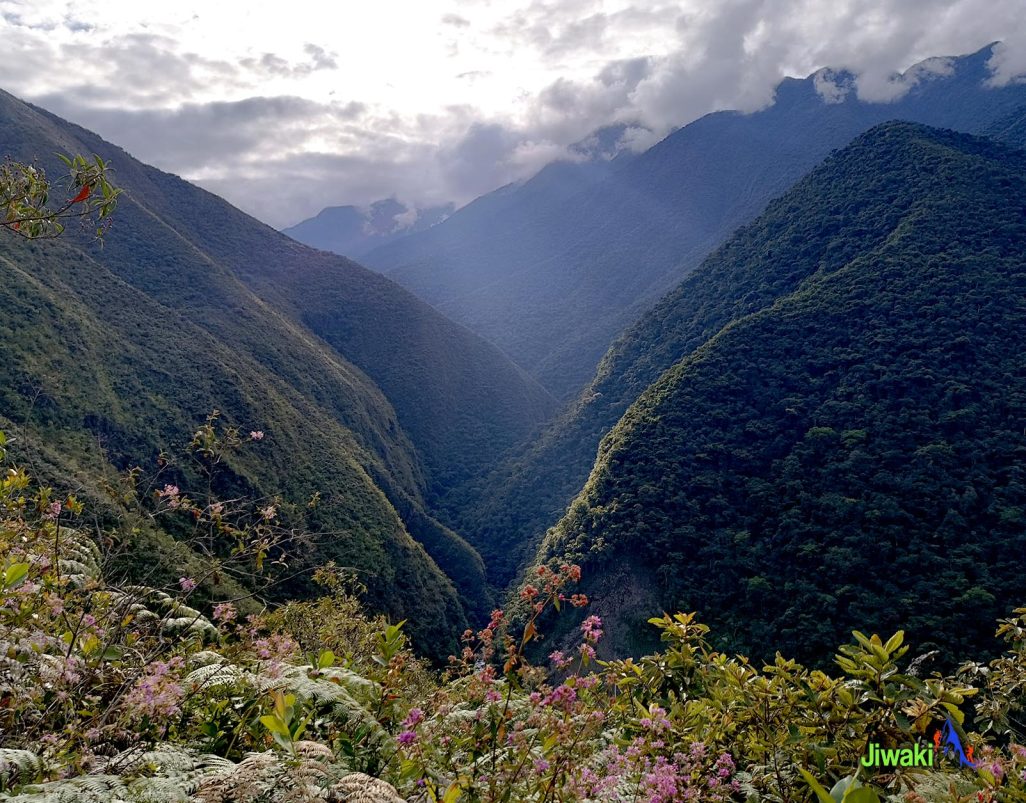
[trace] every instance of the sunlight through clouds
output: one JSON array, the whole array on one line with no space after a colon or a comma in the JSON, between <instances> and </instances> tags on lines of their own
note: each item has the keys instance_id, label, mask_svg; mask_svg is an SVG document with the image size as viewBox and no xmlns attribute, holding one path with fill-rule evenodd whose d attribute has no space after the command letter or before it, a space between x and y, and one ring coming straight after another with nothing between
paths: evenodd
<instances>
[{"instance_id":1,"label":"sunlight through clouds","mask_svg":"<svg viewBox=\"0 0 1026 803\"><path fill-rule=\"evenodd\" d=\"M1020 0L851 0L827 4L816 0L647 0L472 0L437 2L386 0L370 4L293 0L288 6L185 0L171 4L112 0L87 8L65 0L0 0L3 88L95 130L145 160L205 185L274 225L288 225L330 204L364 204L393 194L412 204L462 203L503 183L525 177L601 126L617 123L640 124L660 135L718 108L757 109L772 102L775 83L787 75L806 76L826 66L855 74L860 97L885 100L908 89L893 76L927 57L966 54L1000 38L1005 43L993 61L998 83L1026 71L1026 20ZM272 187L288 196L286 205L259 202ZM286 220L274 217L271 209L285 209ZM487 148L482 145L482 130L491 132ZM639 148L653 137L638 136Z\"/></svg>"}]
</instances>

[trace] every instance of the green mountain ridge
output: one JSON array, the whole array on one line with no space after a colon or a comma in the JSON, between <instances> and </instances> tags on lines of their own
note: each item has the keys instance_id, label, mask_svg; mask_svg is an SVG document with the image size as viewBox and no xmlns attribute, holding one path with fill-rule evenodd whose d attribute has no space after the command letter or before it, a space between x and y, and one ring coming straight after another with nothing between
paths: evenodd
<instances>
[{"instance_id":1,"label":"green mountain ridge","mask_svg":"<svg viewBox=\"0 0 1026 803\"><path fill-rule=\"evenodd\" d=\"M520 186L501 190L459 210L430 230L405 237L368 253L364 260L499 346L561 399L572 399L588 384L608 344L676 286L738 227L754 219L769 201L783 193L830 153L874 126L896 118L978 134L1026 101L1026 83L994 86L989 66L993 45L975 53L914 66L901 78L908 91L890 102L863 102L854 93L855 75L825 69L802 79L786 78L776 88L773 104L756 112L715 111L677 130L651 148L584 181L544 182L546 172ZM837 93L820 94L823 80L835 87Z\"/></svg>"},{"instance_id":2,"label":"green mountain ridge","mask_svg":"<svg viewBox=\"0 0 1026 803\"><path fill-rule=\"evenodd\" d=\"M70 231L61 241L28 243L10 236L2 240L0 427L15 435L18 452L48 467L44 475L64 486L95 488L100 477L130 465L152 466L159 452L183 444L215 407L233 424L266 431L266 440L230 466L234 482L253 496L279 495L301 504L318 490L323 500L305 523L321 535L312 554L303 557L311 567L330 559L357 569L375 609L415 622L413 636L426 653L445 657L468 616L487 609L490 599L479 554L437 518L433 501L454 478L480 469L545 420L554 404L544 391L492 347L384 278L345 259L303 247L183 180L144 165L85 130L0 92L0 146L16 159L34 159L58 176L54 152L96 153L113 162L117 184L127 190L103 249ZM305 593L303 583L291 583L288 594ZM177 577L175 565L161 567L167 577Z\"/></svg>"},{"instance_id":3,"label":"green mountain ridge","mask_svg":"<svg viewBox=\"0 0 1026 803\"><path fill-rule=\"evenodd\" d=\"M614 637L609 650L638 649L624 638L658 610L696 610L722 634L724 646L764 659L775 651L821 662L857 622L881 632L905 627L913 638L940 633L946 661L961 658L991 638L989 622L1026 596L1020 556L1025 552L1026 373L1019 352L1026 330L1026 154L983 139L896 122L876 128L824 163L709 259L663 307L690 303L690 315L645 318L650 343L687 340L692 351L650 386L603 441L589 480L562 520L546 536L538 560L576 560L584 566L586 589L593 598L616 600L601 610Z\"/></svg>"}]
</instances>

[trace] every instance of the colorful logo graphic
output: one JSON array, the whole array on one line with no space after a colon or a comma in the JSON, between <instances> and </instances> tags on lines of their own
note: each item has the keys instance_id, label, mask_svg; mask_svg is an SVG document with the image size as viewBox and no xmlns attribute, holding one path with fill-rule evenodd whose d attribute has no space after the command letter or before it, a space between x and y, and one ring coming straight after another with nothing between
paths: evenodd
<instances>
[{"instance_id":1,"label":"colorful logo graphic","mask_svg":"<svg viewBox=\"0 0 1026 803\"><path fill-rule=\"evenodd\" d=\"M933 734L933 750L928 744L918 743L909 747L884 749L880 744L873 742L868 745L867 752L861 759L861 764L866 767L881 768L908 767L933 767L938 763L940 757L947 757L953 760L957 759L959 765L975 769L977 765L973 761L973 746L964 748L955 726L949 716L942 727Z\"/></svg>"},{"instance_id":2,"label":"colorful logo graphic","mask_svg":"<svg viewBox=\"0 0 1026 803\"><path fill-rule=\"evenodd\" d=\"M934 748L943 755L958 759L960 765L975 769L976 765L973 761L973 748L970 744L967 749L963 749L961 741L950 717L948 717L942 730L937 731L934 735Z\"/></svg>"}]
</instances>

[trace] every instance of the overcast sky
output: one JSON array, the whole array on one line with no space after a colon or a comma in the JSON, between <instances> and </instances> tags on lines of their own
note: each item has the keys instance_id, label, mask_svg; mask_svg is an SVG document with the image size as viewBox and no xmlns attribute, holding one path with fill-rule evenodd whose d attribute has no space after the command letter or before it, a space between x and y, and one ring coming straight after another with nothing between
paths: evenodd
<instances>
[{"instance_id":1,"label":"overcast sky","mask_svg":"<svg viewBox=\"0 0 1026 803\"><path fill-rule=\"evenodd\" d=\"M197 182L276 227L291 224L331 204L364 204L393 194L410 204L460 203L534 171L598 126L638 120L660 135L717 108L753 110L771 102L773 86L785 75L805 76L826 65L857 72L862 97L886 98L901 90L891 75L929 56L969 53L997 39L1005 42L992 64L998 83L1026 73L1026 11L1023 0L506 0L292 0L281 2L104 0L94 4L63 0L0 0L0 86L81 124L148 162Z\"/></svg>"}]
</instances>

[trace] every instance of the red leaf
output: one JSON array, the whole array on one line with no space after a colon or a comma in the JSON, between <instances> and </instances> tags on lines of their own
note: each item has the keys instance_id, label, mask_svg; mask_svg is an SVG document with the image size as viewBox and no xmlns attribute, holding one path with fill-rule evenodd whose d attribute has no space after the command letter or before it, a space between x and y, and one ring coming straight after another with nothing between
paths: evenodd
<instances>
[{"instance_id":1,"label":"red leaf","mask_svg":"<svg viewBox=\"0 0 1026 803\"><path fill-rule=\"evenodd\" d=\"M73 204L81 202L86 200L89 196L91 192L91 189L89 185L84 185L78 195L70 202Z\"/></svg>"}]
</instances>

